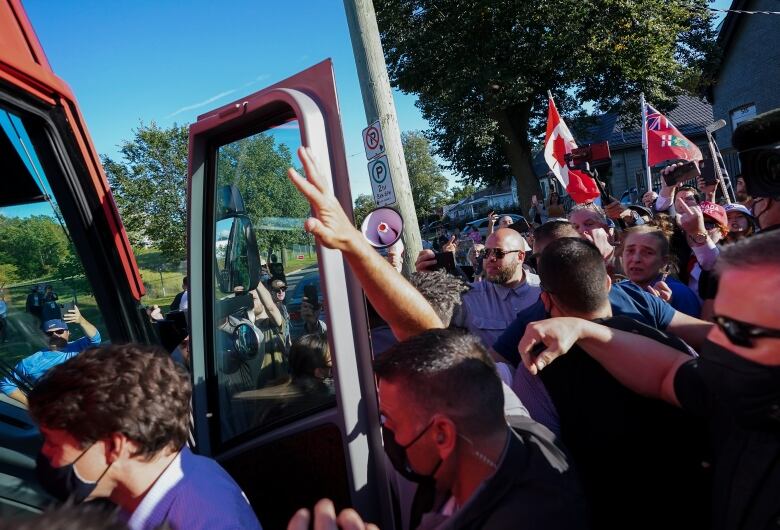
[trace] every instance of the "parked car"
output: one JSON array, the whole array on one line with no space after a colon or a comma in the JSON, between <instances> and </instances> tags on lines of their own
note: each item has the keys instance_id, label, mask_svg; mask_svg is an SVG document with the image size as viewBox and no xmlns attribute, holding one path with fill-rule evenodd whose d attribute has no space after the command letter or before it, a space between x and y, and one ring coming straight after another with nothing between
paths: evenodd
<instances>
[{"instance_id":1,"label":"parked car","mask_svg":"<svg viewBox=\"0 0 780 530\"><path fill-rule=\"evenodd\" d=\"M483 240L489 235L488 230L488 217L480 219L469 222L464 229L464 232L467 228L470 231L474 230L478 230L482 236ZM518 214L512 214L500 213L498 215L498 219L508 215L512 218L514 222L516 222L525 218Z\"/></svg>"}]
</instances>

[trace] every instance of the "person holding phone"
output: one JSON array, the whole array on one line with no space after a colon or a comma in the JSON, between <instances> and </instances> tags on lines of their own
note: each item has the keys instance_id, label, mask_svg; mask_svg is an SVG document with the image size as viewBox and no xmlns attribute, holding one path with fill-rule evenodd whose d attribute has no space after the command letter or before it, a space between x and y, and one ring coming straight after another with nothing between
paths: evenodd
<instances>
[{"instance_id":1,"label":"person holding phone","mask_svg":"<svg viewBox=\"0 0 780 530\"><path fill-rule=\"evenodd\" d=\"M42 326L43 330L47 337L48 348L37 352L32 355L21 360L14 368L13 373L0 380L0 391L26 405L27 401L27 391L47 372L52 368L74 357L89 347L99 345L101 341L100 333L95 326L85 319L78 308L74 306L62 319L53 319L45 321ZM85 337L69 342L70 335L68 324L78 324L82 329Z\"/></svg>"}]
</instances>

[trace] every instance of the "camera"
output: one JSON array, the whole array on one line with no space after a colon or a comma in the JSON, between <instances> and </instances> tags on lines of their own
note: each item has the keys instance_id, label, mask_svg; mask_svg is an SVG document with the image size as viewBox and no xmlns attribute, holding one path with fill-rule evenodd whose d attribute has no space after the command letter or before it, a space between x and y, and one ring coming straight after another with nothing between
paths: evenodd
<instances>
[{"instance_id":1,"label":"camera","mask_svg":"<svg viewBox=\"0 0 780 530\"><path fill-rule=\"evenodd\" d=\"M607 171L611 165L611 156L608 141L591 144L575 148L571 152L566 154L564 158L567 165L570 169L585 171L590 171L594 168L603 173Z\"/></svg>"},{"instance_id":2,"label":"camera","mask_svg":"<svg viewBox=\"0 0 780 530\"><path fill-rule=\"evenodd\" d=\"M773 144L765 145L740 151L739 155L742 172L748 194L754 197L768 197L775 198L780 197L780 142Z\"/></svg>"}]
</instances>

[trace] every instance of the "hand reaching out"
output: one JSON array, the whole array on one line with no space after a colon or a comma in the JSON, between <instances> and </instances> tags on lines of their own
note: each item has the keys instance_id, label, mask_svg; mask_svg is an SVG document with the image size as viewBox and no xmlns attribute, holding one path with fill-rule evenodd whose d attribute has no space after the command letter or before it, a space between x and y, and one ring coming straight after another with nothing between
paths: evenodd
<instances>
[{"instance_id":1,"label":"hand reaching out","mask_svg":"<svg viewBox=\"0 0 780 530\"><path fill-rule=\"evenodd\" d=\"M363 241L363 237L352 224L340 204L322 176L310 148L299 147L298 154L303 166L307 178L302 177L294 168L288 168L288 177L296 187L307 199L312 206L313 216L307 219L304 225L305 230L311 233L325 246L332 249L347 250L356 242Z\"/></svg>"},{"instance_id":2,"label":"hand reaching out","mask_svg":"<svg viewBox=\"0 0 780 530\"><path fill-rule=\"evenodd\" d=\"M344 510L337 515L333 503L328 499L322 499L314 506L314 530L379 530L376 525L364 522L355 510L348 508ZM312 520L312 516L308 509L302 508L295 513L288 524L287 530L309 530Z\"/></svg>"}]
</instances>

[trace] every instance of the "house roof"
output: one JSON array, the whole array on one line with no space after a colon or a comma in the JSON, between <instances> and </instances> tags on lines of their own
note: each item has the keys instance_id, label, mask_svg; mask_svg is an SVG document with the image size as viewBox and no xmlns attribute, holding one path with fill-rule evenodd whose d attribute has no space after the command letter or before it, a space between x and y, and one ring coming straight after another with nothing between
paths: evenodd
<instances>
[{"instance_id":1,"label":"house roof","mask_svg":"<svg viewBox=\"0 0 780 530\"><path fill-rule=\"evenodd\" d=\"M579 145L609 141L611 151L624 149L641 145L641 126L625 127L621 122L618 113L606 113L593 118L595 122L589 126L581 137L575 138ZM677 106L665 115L673 123L682 134L692 139L704 134L704 128L713 122L713 115L712 106L702 99L686 95L682 95L677 98ZM543 156L543 151L538 151L534 157L533 162L534 171L537 177L544 176L549 170Z\"/></svg>"}]
</instances>

